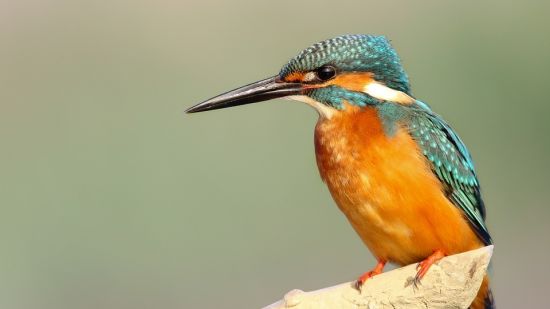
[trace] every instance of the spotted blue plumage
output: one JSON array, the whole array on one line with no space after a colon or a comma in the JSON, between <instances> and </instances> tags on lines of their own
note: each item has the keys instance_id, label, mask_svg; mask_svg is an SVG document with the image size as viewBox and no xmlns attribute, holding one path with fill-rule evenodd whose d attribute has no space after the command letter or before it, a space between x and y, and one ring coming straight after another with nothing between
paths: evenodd
<instances>
[{"instance_id":1,"label":"spotted blue plumage","mask_svg":"<svg viewBox=\"0 0 550 309\"><path fill-rule=\"evenodd\" d=\"M411 109L411 114L407 121L407 125L411 135L419 145L424 155L430 163L432 170L441 182L446 195L454 204L462 210L478 236L486 246L491 244L492 240L485 224L485 206L480 194L480 187L471 156L464 144L455 132L441 117L434 113L426 106Z\"/></svg>"},{"instance_id":2,"label":"spotted blue plumage","mask_svg":"<svg viewBox=\"0 0 550 309\"><path fill-rule=\"evenodd\" d=\"M293 72L305 72L310 71L327 64L333 65L341 71L350 72L354 71L363 72L369 72L374 74L374 79L382 82L390 87L404 92L409 93L409 83L408 78L401 65L400 59L395 50L384 36L368 35L345 35L317 43L305 49L287 63L281 70L279 75L283 78Z\"/></svg>"}]
</instances>

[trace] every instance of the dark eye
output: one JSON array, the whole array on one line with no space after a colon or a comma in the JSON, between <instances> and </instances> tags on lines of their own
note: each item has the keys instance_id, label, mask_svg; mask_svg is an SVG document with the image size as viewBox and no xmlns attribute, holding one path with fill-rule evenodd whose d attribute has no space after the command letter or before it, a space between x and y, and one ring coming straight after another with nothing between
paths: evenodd
<instances>
[{"instance_id":1,"label":"dark eye","mask_svg":"<svg viewBox=\"0 0 550 309\"><path fill-rule=\"evenodd\" d=\"M317 77L321 80L324 81L328 80L332 78L336 75L336 70L333 66L327 65L323 65L325 66L322 66L316 70Z\"/></svg>"}]
</instances>

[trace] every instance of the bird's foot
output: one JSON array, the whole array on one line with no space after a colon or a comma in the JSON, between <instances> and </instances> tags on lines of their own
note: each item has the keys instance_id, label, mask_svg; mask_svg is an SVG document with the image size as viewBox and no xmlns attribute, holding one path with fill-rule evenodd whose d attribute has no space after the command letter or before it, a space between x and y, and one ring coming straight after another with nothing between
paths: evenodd
<instances>
[{"instance_id":1,"label":"bird's foot","mask_svg":"<svg viewBox=\"0 0 550 309\"><path fill-rule=\"evenodd\" d=\"M386 263L386 261L381 260L380 259L374 269L365 273L359 277L354 286L357 290L361 291L361 288L366 281L376 275L381 274Z\"/></svg>"},{"instance_id":2,"label":"bird's foot","mask_svg":"<svg viewBox=\"0 0 550 309\"><path fill-rule=\"evenodd\" d=\"M421 284L421 280L425 275L428 271L431 266L438 261L444 257L445 257L445 253L441 250L439 249L433 252L433 254L429 256L424 260L417 264L417 270L418 270L413 282L415 288L417 288Z\"/></svg>"}]
</instances>

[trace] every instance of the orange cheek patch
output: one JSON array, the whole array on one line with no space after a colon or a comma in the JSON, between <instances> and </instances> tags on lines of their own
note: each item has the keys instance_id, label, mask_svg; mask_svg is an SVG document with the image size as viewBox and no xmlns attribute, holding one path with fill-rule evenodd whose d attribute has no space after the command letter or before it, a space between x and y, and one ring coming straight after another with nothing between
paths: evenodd
<instances>
[{"instance_id":1,"label":"orange cheek patch","mask_svg":"<svg viewBox=\"0 0 550 309\"><path fill-rule=\"evenodd\" d=\"M284 81L287 82L302 82L305 74L302 72L293 72L284 77Z\"/></svg>"},{"instance_id":2,"label":"orange cheek patch","mask_svg":"<svg viewBox=\"0 0 550 309\"><path fill-rule=\"evenodd\" d=\"M415 100L406 93L388 87L381 83L373 79L373 73L349 73L340 75L329 81L321 85L321 87L332 85L338 86L353 91L362 92L380 100L393 102L405 105L412 104Z\"/></svg>"},{"instance_id":3,"label":"orange cheek patch","mask_svg":"<svg viewBox=\"0 0 550 309\"><path fill-rule=\"evenodd\" d=\"M330 85L340 86L340 87L354 91L363 92L366 85L374 81L372 73L346 73L337 76L333 79L322 85L324 87Z\"/></svg>"}]
</instances>

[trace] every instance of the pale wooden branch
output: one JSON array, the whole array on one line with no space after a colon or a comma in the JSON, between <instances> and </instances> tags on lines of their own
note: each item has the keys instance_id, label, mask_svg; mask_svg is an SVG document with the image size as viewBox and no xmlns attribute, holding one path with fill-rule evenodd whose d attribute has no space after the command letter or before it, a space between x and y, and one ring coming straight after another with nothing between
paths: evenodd
<instances>
[{"instance_id":1,"label":"pale wooden branch","mask_svg":"<svg viewBox=\"0 0 550 309\"><path fill-rule=\"evenodd\" d=\"M468 308L476 295L487 269L493 250L493 245L475 250L446 257L433 265L417 287L412 283L416 272L416 264L409 265L371 278L363 285L361 293L353 287L353 282L346 283L310 292L305 292L296 289L287 293L282 300L266 307L263 309L291 308L295 309L318 308L366 308L370 309L395 308Z\"/></svg>"}]
</instances>

